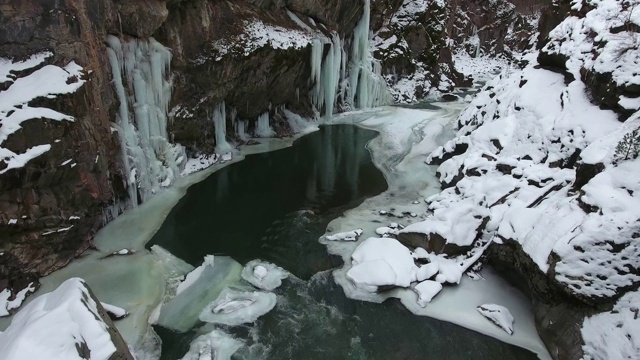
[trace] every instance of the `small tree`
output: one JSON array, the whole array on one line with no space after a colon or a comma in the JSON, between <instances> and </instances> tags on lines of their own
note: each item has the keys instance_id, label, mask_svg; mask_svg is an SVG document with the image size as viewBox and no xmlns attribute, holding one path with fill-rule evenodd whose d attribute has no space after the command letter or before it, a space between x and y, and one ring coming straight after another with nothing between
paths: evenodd
<instances>
[{"instance_id":1,"label":"small tree","mask_svg":"<svg viewBox=\"0 0 640 360\"><path fill-rule=\"evenodd\" d=\"M626 134L618 144L616 150L614 157L614 163L618 163L620 161L628 160L637 158L640 154L640 133L639 128L635 130Z\"/></svg>"}]
</instances>

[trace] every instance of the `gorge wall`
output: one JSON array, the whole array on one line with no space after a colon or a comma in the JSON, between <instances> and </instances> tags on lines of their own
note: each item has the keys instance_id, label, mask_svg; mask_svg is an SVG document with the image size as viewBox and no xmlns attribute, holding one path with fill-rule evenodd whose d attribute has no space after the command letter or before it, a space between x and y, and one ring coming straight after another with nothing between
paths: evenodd
<instances>
[{"instance_id":1,"label":"gorge wall","mask_svg":"<svg viewBox=\"0 0 640 360\"><path fill-rule=\"evenodd\" d=\"M294 132L287 118L292 112L309 118L381 103L418 101L433 90L444 92L469 81L455 69L452 52L458 47L487 54L504 54L530 47L531 23L517 8L503 1L484 2L395 0L391 1L209 0L0 0L0 145L0 289L10 288L14 293L86 252L96 231L128 207L134 206L172 183L188 157L207 156L263 133L284 136ZM126 139L123 123L123 102L131 116L130 128L144 111L166 120L166 128ZM158 102L142 103L134 93L140 79L148 86L154 81L171 91L166 106ZM146 58L146 68L128 68L127 57ZM153 154L135 154L142 140L152 142ZM144 175L154 185L143 191ZM468 45L470 39L477 39L477 48L470 49ZM145 166L138 169L138 157L146 158ZM120 88L114 70L120 67ZM369 34L374 52L369 55ZM158 91L152 97L163 98Z\"/></svg>"}]
</instances>

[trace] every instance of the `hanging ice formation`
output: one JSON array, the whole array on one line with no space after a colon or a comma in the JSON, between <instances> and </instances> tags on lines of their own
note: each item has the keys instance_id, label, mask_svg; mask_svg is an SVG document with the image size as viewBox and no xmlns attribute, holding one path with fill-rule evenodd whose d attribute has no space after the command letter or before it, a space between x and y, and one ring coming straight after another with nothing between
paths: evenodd
<instances>
[{"instance_id":1,"label":"hanging ice formation","mask_svg":"<svg viewBox=\"0 0 640 360\"><path fill-rule=\"evenodd\" d=\"M480 57L481 53L481 48L480 39L478 33L478 28L474 24L472 32L473 31L472 35L470 39L470 43L474 46L475 46L475 58L476 58Z\"/></svg>"},{"instance_id":2,"label":"hanging ice formation","mask_svg":"<svg viewBox=\"0 0 640 360\"><path fill-rule=\"evenodd\" d=\"M265 112L259 116L256 123L255 134L258 137L266 138L275 136L275 133L269 124L269 118L270 120L269 112Z\"/></svg>"},{"instance_id":3,"label":"hanging ice formation","mask_svg":"<svg viewBox=\"0 0 640 360\"><path fill-rule=\"evenodd\" d=\"M224 101L216 106L211 117L214 125L216 144L215 150L217 154L221 154L226 153L232 150L231 146L226 140L226 106Z\"/></svg>"},{"instance_id":4,"label":"hanging ice formation","mask_svg":"<svg viewBox=\"0 0 640 360\"><path fill-rule=\"evenodd\" d=\"M171 51L152 38L145 40L132 39L125 42L114 36L107 36L108 52L116 93L120 103L119 110L114 128L118 131L129 197L129 207L134 207L148 200L163 187L169 186L180 173L186 161L186 155L183 147L169 142L167 131L168 108L172 90L171 88L170 73Z\"/></svg>"},{"instance_id":5,"label":"hanging ice formation","mask_svg":"<svg viewBox=\"0 0 640 360\"><path fill-rule=\"evenodd\" d=\"M311 95L312 103L320 114L324 109L324 116L329 117L331 116L337 104L337 94L341 94L341 100L347 108L367 108L384 105L391 102L391 98L387 88L386 82L381 75L381 65L373 56L370 46L370 0L365 0L364 13L362 18L354 30L351 57L347 68L347 55L343 47L343 43L339 36L334 33L331 39L325 38L315 39L312 44L311 66L312 80L314 84ZM323 59L325 45L329 45L329 51Z\"/></svg>"}]
</instances>

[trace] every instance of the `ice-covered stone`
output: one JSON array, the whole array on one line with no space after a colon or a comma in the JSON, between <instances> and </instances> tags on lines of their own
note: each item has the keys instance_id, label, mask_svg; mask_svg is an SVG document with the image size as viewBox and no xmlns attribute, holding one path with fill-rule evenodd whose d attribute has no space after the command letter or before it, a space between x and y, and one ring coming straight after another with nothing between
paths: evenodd
<instances>
[{"instance_id":1,"label":"ice-covered stone","mask_svg":"<svg viewBox=\"0 0 640 360\"><path fill-rule=\"evenodd\" d=\"M273 290L282 284L282 280L287 278L289 274L287 271L273 264L257 260L252 260L244 267L241 274L242 278L257 288L268 291Z\"/></svg>"},{"instance_id":2,"label":"ice-covered stone","mask_svg":"<svg viewBox=\"0 0 640 360\"><path fill-rule=\"evenodd\" d=\"M483 304L485 305L478 306L477 309L481 314L496 325L501 328L510 335L514 334L513 333L513 327L514 319L512 315L509 310L505 307L499 305L493 304Z\"/></svg>"},{"instance_id":3,"label":"ice-covered stone","mask_svg":"<svg viewBox=\"0 0 640 360\"><path fill-rule=\"evenodd\" d=\"M443 288L442 284L435 281L427 280L422 282L415 286L414 290L418 295L418 303L421 307L425 307Z\"/></svg>"},{"instance_id":4,"label":"ice-covered stone","mask_svg":"<svg viewBox=\"0 0 640 360\"><path fill-rule=\"evenodd\" d=\"M251 323L256 321L259 317L264 315L270 311L275 307L277 299L275 294L263 292L240 292L229 288L225 288L217 299L204 308L199 317L201 321L232 326L236 326L245 323Z\"/></svg>"}]
</instances>

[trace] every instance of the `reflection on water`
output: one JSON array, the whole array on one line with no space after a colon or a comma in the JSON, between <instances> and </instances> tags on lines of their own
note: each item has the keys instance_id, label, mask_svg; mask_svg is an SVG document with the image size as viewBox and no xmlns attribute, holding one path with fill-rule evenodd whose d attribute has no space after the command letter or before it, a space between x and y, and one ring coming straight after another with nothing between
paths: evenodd
<instances>
[{"instance_id":1,"label":"reflection on water","mask_svg":"<svg viewBox=\"0 0 640 360\"><path fill-rule=\"evenodd\" d=\"M366 143L375 136L375 132L347 125L325 126L319 131L301 138L292 147L268 153L248 156L244 161L222 169L204 181L191 187L186 195L171 212L161 228L148 245L158 244L180 258L195 266L199 265L206 254L220 254L230 256L243 264L253 259L262 259L276 263L301 278L307 279L316 273L334 266L324 247L316 241L325 230L328 223L346 209L356 207L364 198L379 194L387 188L386 181L370 159Z\"/></svg>"}]
</instances>

